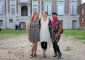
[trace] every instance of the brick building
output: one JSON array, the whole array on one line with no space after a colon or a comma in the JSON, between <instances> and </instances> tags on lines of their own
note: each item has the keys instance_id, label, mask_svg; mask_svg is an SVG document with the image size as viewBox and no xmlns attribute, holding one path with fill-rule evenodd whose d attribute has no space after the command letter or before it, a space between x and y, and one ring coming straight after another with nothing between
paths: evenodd
<instances>
[{"instance_id":1,"label":"brick building","mask_svg":"<svg viewBox=\"0 0 85 60\"><path fill-rule=\"evenodd\" d=\"M81 4L79 7L80 11L79 12L80 16L79 20L80 18L80 27L81 29L85 29L85 3Z\"/></svg>"},{"instance_id":2,"label":"brick building","mask_svg":"<svg viewBox=\"0 0 85 60\"><path fill-rule=\"evenodd\" d=\"M78 9L77 9L80 4L81 6L81 0L0 0L0 27L5 28L14 28L15 24L18 23L22 23L24 25L29 19L30 21L30 18L34 11L35 13L35 11L39 12L40 16L41 16L43 11L47 11L49 16L50 16L51 19L51 13L53 12L57 12L58 14L59 20L61 20L65 29L79 28L80 24L79 26L79 20Z\"/></svg>"}]
</instances>

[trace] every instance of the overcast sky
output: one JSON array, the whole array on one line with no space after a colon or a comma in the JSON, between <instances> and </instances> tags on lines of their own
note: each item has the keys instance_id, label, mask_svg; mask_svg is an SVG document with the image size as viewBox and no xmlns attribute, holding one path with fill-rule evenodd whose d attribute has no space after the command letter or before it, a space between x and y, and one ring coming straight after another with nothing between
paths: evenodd
<instances>
[{"instance_id":1,"label":"overcast sky","mask_svg":"<svg viewBox=\"0 0 85 60\"><path fill-rule=\"evenodd\" d=\"M83 2L84 4L85 0L82 0L82 4Z\"/></svg>"}]
</instances>

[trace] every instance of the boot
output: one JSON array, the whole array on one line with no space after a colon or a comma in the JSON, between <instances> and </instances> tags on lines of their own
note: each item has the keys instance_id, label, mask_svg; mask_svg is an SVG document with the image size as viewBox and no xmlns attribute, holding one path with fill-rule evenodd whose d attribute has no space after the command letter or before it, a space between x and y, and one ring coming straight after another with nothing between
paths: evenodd
<instances>
[{"instance_id":1,"label":"boot","mask_svg":"<svg viewBox=\"0 0 85 60\"><path fill-rule=\"evenodd\" d=\"M58 59L61 59L62 53L59 53L58 55Z\"/></svg>"}]
</instances>

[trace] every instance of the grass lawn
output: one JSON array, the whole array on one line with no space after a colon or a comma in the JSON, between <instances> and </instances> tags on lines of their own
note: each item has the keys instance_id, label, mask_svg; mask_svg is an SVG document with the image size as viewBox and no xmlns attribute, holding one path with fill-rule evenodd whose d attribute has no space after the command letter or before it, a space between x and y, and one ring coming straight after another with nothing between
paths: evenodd
<instances>
[{"instance_id":1,"label":"grass lawn","mask_svg":"<svg viewBox=\"0 0 85 60\"><path fill-rule=\"evenodd\" d=\"M0 32L0 40L7 39L13 37L19 36L25 34L26 34L25 30L19 30L9 29L5 29L1 31Z\"/></svg>"},{"instance_id":2,"label":"grass lawn","mask_svg":"<svg viewBox=\"0 0 85 60\"><path fill-rule=\"evenodd\" d=\"M65 28L64 32L65 36L73 36L78 39L83 40L85 40L85 30L75 29L71 29L67 30L69 29L66 30Z\"/></svg>"},{"instance_id":3,"label":"grass lawn","mask_svg":"<svg viewBox=\"0 0 85 60\"><path fill-rule=\"evenodd\" d=\"M1 31L0 32L0 40L7 39L13 37L19 36L25 34L26 34L25 30L18 30L10 29L6 29ZM76 39L85 40L85 30L75 29L65 29L64 31L64 35L67 36L72 36L76 38Z\"/></svg>"}]
</instances>

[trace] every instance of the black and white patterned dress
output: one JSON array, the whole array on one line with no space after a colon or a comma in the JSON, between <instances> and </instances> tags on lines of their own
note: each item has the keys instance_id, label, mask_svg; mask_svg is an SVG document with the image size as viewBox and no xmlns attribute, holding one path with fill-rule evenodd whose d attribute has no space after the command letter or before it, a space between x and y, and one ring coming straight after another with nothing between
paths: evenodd
<instances>
[{"instance_id":1,"label":"black and white patterned dress","mask_svg":"<svg viewBox=\"0 0 85 60\"><path fill-rule=\"evenodd\" d=\"M29 37L29 41L34 43L38 43L36 42L40 41L40 33L39 24L39 20L35 20L37 21L31 21L30 27L30 31L28 32L30 32Z\"/></svg>"}]
</instances>

